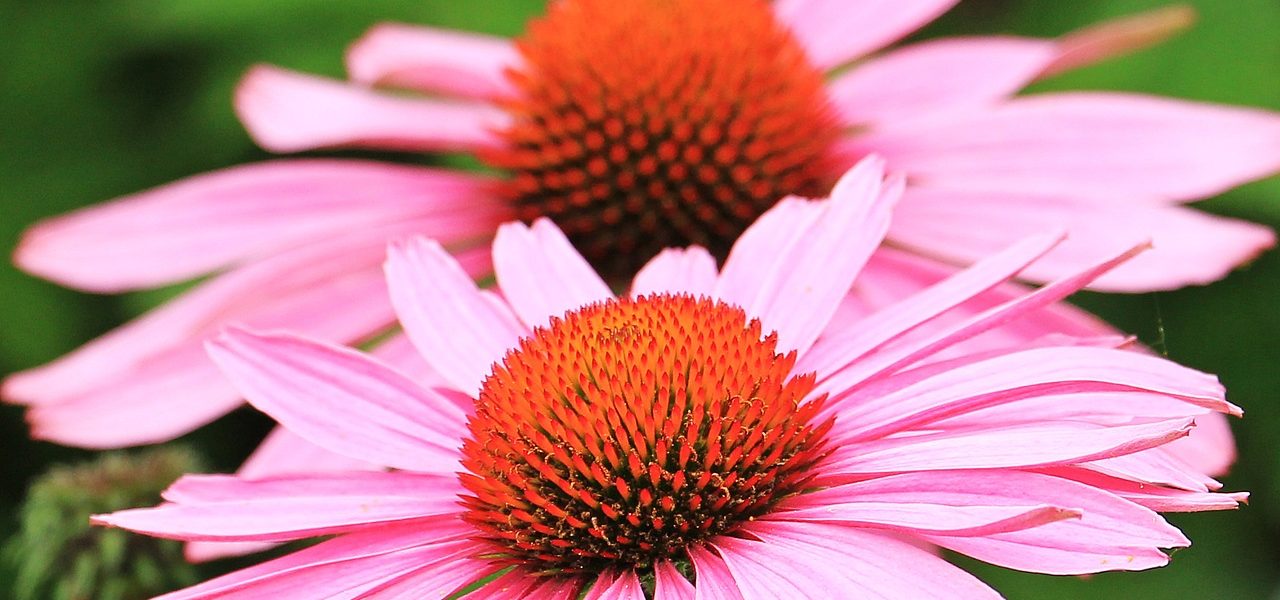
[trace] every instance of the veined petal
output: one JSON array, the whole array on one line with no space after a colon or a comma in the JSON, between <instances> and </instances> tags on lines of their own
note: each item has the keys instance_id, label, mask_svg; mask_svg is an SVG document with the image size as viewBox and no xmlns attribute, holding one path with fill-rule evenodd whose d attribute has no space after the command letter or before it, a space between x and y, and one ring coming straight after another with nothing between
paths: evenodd
<instances>
[{"instance_id":1,"label":"veined petal","mask_svg":"<svg viewBox=\"0 0 1280 600\"><path fill-rule=\"evenodd\" d=\"M582 600L645 600L645 595L639 579L633 568L619 571L607 571L599 576L594 584L587 592Z\"/></svg>"},{"instance_id":2,"label":"veined petal","mask_svg":"<svg viewBox=\"0 0 1280 600\"><path fill-rule=\"evenodd\" d=\"M880 243L887 228L890 214L901 192L903 181L895 179L882 186L883 162L873 157L865 159L841 178L826 201L811 201L794 198L785 199L758 219L735 243L717 283L715 296L731 304L741 306L750 317L759 318L766 329L778 332L778 351L783 352L794 350L803 356L830 321L863 266Z\"/></svg>"},{"instance_id":3,"label":"veined petal","mask_svg":"<svg viewBox=\"0 0 1280 600\"><path fill-rule=\"evenodd\" d=\"M1185 201L1203 198L1280 170L1280 116L1266 111L1116 93L1054 93L1017 98L992 109L897 123L851 140L848 149L858 156L876 152L920 183L952 189L1046 194L1119 203Z\"/></svg>"},{"instance_id":4,"label":"veined petal","mask_svg":"<svg viewBox=\"0 0 1280 600\"><path fill-rule=\"evenodd\" d=\"M241 82L236 92L235 107L242 122L259 145L272 152L295 152L320 148L349 147L412 151L462 151L493 147L501 143L494 132L504 126L507 115L491 105L456 101L399 98L327 79L260 65L252 69Z\"/></svg>"},{"instance_id":5,"label":"veined petal","mask_svg":"<svg viewBox=\"0 0 1280 600\"><path fill-rule=\"evenodd\" d=\"M1099 248L1150 238L1153 249L1098 279L1090 286L1099 290L1130 292L1170 289L1213 282L1275 244L1275 234L1269 227L1216 216L1179 206L1089 201L1054 195L933 189L921 185L905 192L888 237L897 245L949 261L968 262L981 258L1025 235L1060 226L1071 231L1066 241L1026 270L1022 276L1033 281L1048 281L1089 264Z\"/></svg>"},{"instance_id":6,"label":"veined petal","mask_svg":"<svg viewBox=\"0 0 1280 600\"><path fill-rule=\"evenodd\" d=\"M393 577L381 584L362 591L354 600L417 600L425 598L449 598L474 581L481 580L499 568L485 560L477 560L476 555L484 549L483 544L471 539L448 544L448 551L436 553L430 561L402 574Z\"/></svg>"},{"instance_id":7,"label":"veined petal","mask_svg":"<svg viewBox=\"0 0 1280 600\"><path fill-rule=\"evenodd\" d=\"M337 234L395 221L432 217L442 225L433 229L453 240L485 233L507 216L508 210L493 193L494 181L461 173L365 161L319 160L282 160L234 167L194 177L41 222L25 233L13 260L26 271L76 288L99 292L115 292L173 282Z\"/></svg>"},{"instance_id":8,"label":"veined petal","mask_svg":"<svg viewBox=\"0 0 1280 600\"><path fill-rule=\"evenodd\" d=\"M678 293L686 293L696 296L710 296L713 292L718 274L715 258L703 247L693 246L684 249L674 248L665 249L652 259L635 275L629 295L636 296L665 292Z\"/></svg>"},{"instance_id":9,"label":"veined petal","mask_svg":"<svg viewBox=\"0 0 1280 600\"><path fill-rule=\"evenodd\" d=\"M414 523L382 526L369 531L347 534L300 551L210 580L198 585L161 596L156 600L197 600L214 599L257 600L301 595L305 597L327 598L369 586L442 556L449 556L463 547L475 550L476 542L463 539L473 530L459 519L452 522Z\"/></svg>"},{"instance_id":10,"label":"veined petal","mask_svg":"<svg viewBox=\"0 0 1280 600\"><path fill-rule=\"evenodd\" d=\"M613 298L612 292L590 265L573 247L567 238L548 218L538 218L530 228L518 222L504 224L499 229L493 244L493 257L498 286L514 311L529 328L546 326L551 318L592 303Z\"/></svg>"},{"instance_id":11,"label":"veined petal","mask_svg":"<svg viewBox=\"0 0 1280 600\"><path fill-rule=\"evenodd\" d=\"M679 572L673 563L668 560L660 560L655 562L655 585L654 600L694 600L695 594L694 586Z\"/></svg>"},{"instance_id":12,"label":"veined petal","mask_svg":"<svg viewBox=\"0 0 1280 600\"><path fill-rule=\"evenodd\" d=\"M908 533L930 533L955 536L982 536L1030 528L1060 520L1080 517L1080 511L1047 505L1001 506L957 506L927 503L917 499L882 502L859 498L852 502L830 503L771 513L764 518L774 520L843 524Z\"/></svg>"},{"instance_id":13,"label":"veined petal","mask_svg":"<svg viewBox=\"0 0 1280 600\"><path fill-rule=\"evenodd\" d=\"M836 77L827 85L830 97L846 125L856 126L984 107L1009 97L1034 80L1059 55L1052 41L1010 37L983 37L979 38L948 38L909 45L871 59Z\"/></svg>"},{"instance_id":14,"label":"veined petal","mask_svg":"<svg viewBox=\"0 0 1280 600\"><path fill-rule=\"evenodd\" d=\"M723 560L711 550L698 544L693 544L688 549L688 554L694 569L696 582L694 600L745 600L743 594Z\"/></svg>"},{"instance_id":15,"label":"veined petal","mask_svg":"<svg viewBox=\"0 0 1280 600\"><path fill-rule=\"evenodd\" d=\"M392 302L408 337L430 365L457 390L474 397L493 365L528 332L502 300L478 289L471 277L437 242L418 237L393 243L389 248L385 269Z\"/></svg>"},{"instance_id":16,"label":"veined petal","mask_svg":"<svg viewBox=\"0 0 1280 600\"><path fill-rule=\"evenodd\" d=\"M779 20L788 25L817 67L828 69L853 60L862 55L892 43L936 18L956 4L959 0L779 0L774 3L774 9Z\"/></svg>"},{"instance_id":17,"label":"veined petal","mask_svg":"<svg viewBox=\"0 0 1280 600\"><path fill-rule=\"evenodd\" d=\"M187 476L175 483L164 495L171 503L151 508L126 510L94 517L95 524L119 527L147 534L186 540L283 541L355 530L392 523L458 513L456 478L427 476L403 473L354 473L281 477L250 481L228 476Z\"/></svg>"},{"instance_id":18,"label":"veined petal","mask_svg":"<svg viewBox=\"0 0 1280 600\"><path fill-rule=\"evenodd\" d=\"M359 352L284 334L256 334L232 328L209 345L210 356L250 402L305 438L332 451L377 464L416 471L451 473L457 468L458 448L465 429L465 416L451 401L415 384L405 376Z\"/></svg>"},{"instance_id":19,"label":"veined petal","mask_svg":"<svg viewBox=\"0 0 1280 600\"><path fill-rule=\"evenodd\" d=\"M346 56L346 66L352 81L368 85L387 85L468 98L488 100L510 93L510 86L503 70L518 63L519 57L511 41L503 38L474 33L395 23L384 23L373 27L350 47Z\"/></svg>"},{"instance_id":20,"label":"veined petal","mask_svg":"<svg viewBox=\"0 0 1280 600\"><path fill-rule=\"evenodd\" d=\"M712 541L747 598L806 597L815 590L840 590L841 596L889 600L902 598L937 599L1000 599L999 595L977 579L928 551L888 536L835 525L795 522L762 521L750 523L744 530L761 542L723 536Z\"/></svg>"},{"instance_id":21,"label":"veined petal","mask_svg":"<svg viewBox=\"0 0 1280 600\"><path fill-rule=\"evenodd\" d=\"M982 430L954 432L949 431L842 445L833 452L828 468L833 473L872 474L959 469L1006 469L1076 463L1129 454L1162 445L1186 435L1193 425L1192 419L1177 419L1151 423L1109 427L1069 422L991 427Z\"/></svg>"}]
</instances>

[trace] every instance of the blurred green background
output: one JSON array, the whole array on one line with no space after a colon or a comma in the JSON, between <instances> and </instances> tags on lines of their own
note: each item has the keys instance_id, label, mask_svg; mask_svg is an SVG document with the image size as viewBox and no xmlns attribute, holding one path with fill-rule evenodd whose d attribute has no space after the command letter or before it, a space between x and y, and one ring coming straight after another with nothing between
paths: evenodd
<instances>
[{"instance_id":1,"label":"blurred green background","mask_svg":"<svg viewBox=\"0 0 1280 600\"><path fill-rule=\"evenodd\" d=\"M0 157L0 246L11 250L23 228L41 218L208 170L267 157L250 143L231 112L230 96L237 78L253 63L270 62L305 71L340 76L343 48L371 24L384 20L424 23L508 35L518 34L525 19L542 11L541 1L357 0L318 2L307 0L3 0L0 4ZM1280 469L1274 442L1280 439L1280 364L1280 254L1273 252L1216 285L1172 293L1114 297L1086 294L1075 300L1186 364L1219 374L1248 417L1235 423L1242 457L1226 487L1253 491L1252 505L1234 513L1176 515L1172 518L1195 542L1167 567L1153 572L1062 578L1015 573L965 561L964 565L1011 598L1280 598ZM1130 90L1280 110L1280 4L1277 0L1191 1L1201 16L1196 27L1162 46L1038 84L1036 91L1079 88ZM5 263L0 270L0 371L7 373L48 361L153 305L165 291L113 297L78 294L21 274ZM916 37L982 32L1053 36L1103 19L1165 5L1161 0L970 0ZM15 511L30 481L52 465L86 459L91 454L27 440L20 408L2 406L0 418L0 538L16 529ZM264 417L243 409L187 438L216 470L233 470L270 425ZM1280 179L1274 178L1232 191L1199 207L1280 227ZM0 568L0 599L13 575ZM203 567L212 574L230 565Z\"/></svg>"}]
</instances>

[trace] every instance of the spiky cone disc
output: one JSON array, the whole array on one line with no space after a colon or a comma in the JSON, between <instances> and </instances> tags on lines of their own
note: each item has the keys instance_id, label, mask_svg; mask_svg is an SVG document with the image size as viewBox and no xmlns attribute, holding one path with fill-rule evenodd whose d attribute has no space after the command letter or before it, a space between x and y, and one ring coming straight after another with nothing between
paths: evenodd
<instances>
[{"instance_id":1,"label":"spiky cone disc","mask_svg":"<svg viewBox=\"0 0 1280 600\"><path fill-rule=\"evenodd\" d=\"M504 104L515 121L502 133L507 147L481 155L489 165L514 173L507 190L523 219L552 218L596 267L608 275L629 274L662 248L699 244L721 255L748 224L785 195L822 196L837 173L828 154L840 130L826 96L821 72L813 67L790 32L776 21L768 4L758 0L576 0L552 4L546 17L533 23L518 44L523 66L509 73L517 93Z\"/></svg>"},{"instance_id":2,"label":"spiky cone disc","mask_svg":"<svg viewBox=\"0 0 1280 600\"><path fill-rule=\"evenodd\" d=\"M520 342L484 382L463 448L466 518L494 543L494 558L548 573L598 572L612 566L641 567L661 558L681 558L688 544L733 531L736 525L766 512L777 500L803 490L831 422L809 423L823 401L800 402L815 385L812 375L791 376L796 354L776 354L776 335L762 336L761 325L736 308L703 297L660 295L598 303L569 313Z\"/></svg>"}]
</instances>

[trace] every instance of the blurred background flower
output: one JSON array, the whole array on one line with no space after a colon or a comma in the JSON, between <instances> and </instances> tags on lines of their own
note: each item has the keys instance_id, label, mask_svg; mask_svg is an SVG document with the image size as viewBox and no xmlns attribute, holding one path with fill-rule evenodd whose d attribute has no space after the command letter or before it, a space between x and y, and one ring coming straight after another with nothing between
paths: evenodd
<instances>
[{"instance_id":1,"label":"blurred background flower","mask_svg":"<svg viewBox=\"0 0 1280 600\"><path fill-rule=\"evenodd\" d=\"M41 218L201 172L268 157L252 145L234 117L230 102L233 85L250 65L264 61L303 71L340 77L344 47L374 23L393 20L514 36L544 6L535 0L493 0L482 5L441 0L370 0L320 3L292 0L259 3L242 0L116 0L108 3L68 0L34 3L16 0L0 3L0 34L7 43L0 60L1 161L0 166L0 242L11 249L21 228ZM1176 292L1122 297L1083 296L1080 302L1179 362L1220 375L1249 417L1234 423L1244 459L1226 480L1229 488L1253 490L1254 505L1237 514L1205 514L1173 519L1196 543L1168 568L1130 577L1051 578L965 565L1012 598L1266 597L1280 580L1280 504L1280 470L1271 436L1280 436L1280 408L1269 392L1280 388L1280 371L1273 367L1280 315L1280 259L1273 253L1215 285ZM1112 88L1280 110L1280 5L1273 0L1193 1L1200 18L1195 28L1159 47L1047 80L1032 90ZM0 277L0 368L6 373L45 362L168 297L174 289L106 298L79 294L21 274L5 263ZM954 34L1010 33L1050 37L1109 18L1165 5L1160 0L968 0L915 38ZM19 407L1 407L0 536L9 537L18 529L17 506L34 477L56 463L86 458L88 454L28 440ZM216 471L235 468L270 425L265 417L243 409L188 437ZM1237 189L1198 208L1280 227L1280 178ZM0 582L15 581L11 566L2 566ZM212 574L231 566L217 563L200 567Z\"/></svg>"}]
</instances>

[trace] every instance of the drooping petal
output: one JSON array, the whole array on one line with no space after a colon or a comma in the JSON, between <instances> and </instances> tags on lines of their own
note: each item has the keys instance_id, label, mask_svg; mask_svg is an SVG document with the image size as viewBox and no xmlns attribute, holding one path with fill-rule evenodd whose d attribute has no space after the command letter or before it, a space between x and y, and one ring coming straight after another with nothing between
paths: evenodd
<instances>
[{"instance_id":1,"label":"drooping petal","mask_svg":"<svg viewBox=\"0 0 1280 600\"><path fill-rule=\"evenodd\" d=\"M409 339L431 366L459 391L474 396L493 366L527 331L503 301L477 288L472 278L437 242L421 238L412 238L391 244L389 248L385 268L392 303Z\"/></svg>"},{"instance_id":2,"label":"drooping petal","mask_svg":"<svg viewBox=\"0 0 1280 600\"><path fill-rule=\"evenodd\" d=\"M1167 446L1166 450L1200 472L1214 477L1225 475L1237 459L1237 451L1235 441L1227 418L1223 414L1211 413L1197 417L1196 427L1188 437L1174 442Z\"/></svg>"},{"instance_id":3,"label":"drooping petal","mask_svg":"<svg viewBox=\"0 0 1280 600\"><path fill-rule=\"evenodd\" d=\"M974 109L990 105L1011 96L1036 78L1058 55L1052 41L1009 37L985 37L981 38L950 38L913 44L871 59L836 77L827 85L830 98L846 125L854 126L927 116L931 114Z\"/></svg>"},{"instance_id":4,"label":"drooping petal","mask_svg":"<svg viewBox=\"0 0 1280 600\"><path fill-rule=\"evenodd\" d=\"M825 328L865 263L879 245L888 226L889 216L903 186L899 179L882 186L883 162L873 157L865 159L841 178L826 201L811 201L794 198L785 199L757 220L736 242L726 261L715 291L716 297L742 307L750 317L759 318L766 330L777 331L779 352L795 350L802 356Z\"/></svg>"},{"instance_id":5,"label":"drooping petal","mask_svg":"<svg viewBox=\"0 0 1280 600\"><path fill-rule=\"evenodd\" d=\"M282 541L332 534L424 518L458 513L456 478L426 476L403 473L354 473L281 477L250 481L228 476L186 476L164 493L170 503L151 508L126 510L95 517L95 524L125 528L137 532L184 540Z\"/></svg>"},{"instance_id":6,"label":"drooping petal","mask_svg":"<svg viewBox=\"0 0 1280 600\"><path fill-rule=\"evenodd\" d=\"M903 37L949 10L959 0L779 0L773 4L775 13L781 21L789 26L816 66L828 69L853 60L862 55L887 45Z\"/></svg>"},{"instance_id":7,"label":"drooping petal","mask_svg":"<svg viewBox=\"0 0 1280 600\"><path fill-rule=\"evenodd\" d=\"M693 246L685 249L673 248L665 249L652 259L636 274L629 294L636 296L665 292L674 293L685 293L697 296L708 296L713 292L718 274L715 258L703 247Z\"/></svg>"},{"instance_id":8,"label":"drooping petal","mask_svg":"<svg viewBox=\"0 0 1280 600\"><path fill-rule=\"evenodd\" d=\"M1061 241L1062 234L1047 234L1030 237L986 258L969 268L955 272L945 279L935 279L928 274L913 288L895 289L885 307L822 337L810 353L801 359L797 369L803 372L814 371L820 378L898 338L912 330L992 289L1015 275ZM903 272L914 268L915 264L908 264L894 270L894 275L901 277ZM855 289L855 295L863 290Z\"/></svg>"},{"instance_id":9,"label":"drooping petal","mask_svg":"<svg viewBox=\"0 0 1280 600\"><path fill-rule=\"evenodd\" d=\"M1177 419L1152 423L1110 427L1068 422L991 427L976 431L948 431L842 445L833 452L829 468L833 473L868 474L959 469L1019 468L1074 463L1124 455L1159 446L1186 435L1193 425L1192 419Z\"/></svg>"},{"instance_id":10,"label":"drooping petal","mask_svg":"<svg viewBox=\"0 0 1280 600\"><path fill-rule=\"evenodd\" d=\"M718 555L711 550L695 543L688 548L688 554L694 569L696 582L694 600L744 600L743 594L724 562Z\"/></svg>"},{"instance_id":11,"label":"drooping petal","mask_svg":"<svg viewBox=\"0 0 1280 600\"><path fill-rule=\"evenodd\" d=\"M946 260L967 263L987 255L1026 235L1059 226L1070 231L1067 241L1028 268L1022 276L1033 281L1047 281L1088 265L1099 248L1150 238L1154 248L1093 282L1093 289L1129 292L1170 289L1213 282L1275 244L1275 234L1268 227L1238 220L1218 217L1180 206L1081 200L1054 195L934 189L921 186L906 191L888 236L895 244Z\"/></svg>"},{"instance_id":12,"label":"drooping petal","mask_svg":"<svg viewBox=\"0 0 1280 600\"><path fill-rule=\"evenodd\" d=\"M1091 25L1063 36L1058 42L1058 58L1044 70L1043 76L1049 76L1065 71L1081 67L1158 44L1191 26L1196 18L1195 9L1188 4L1175 4Z\"/></svg>"},{"instance_id":13,"label":"drooping petal","mask_svg":"<svg viewBox=\"0 0 1280 600\"><path fill-rule=\"evenodd\" d=\"M1046 505L1000 506L957 506L928 503L916 498L900 501L879 502L860 498L853 502L829 503L769 514L768 519L775 520L844 524L911 534L928 533L963 537L988 535L1031 528L1056 521L1081 517L1079 511Z\"/></svg>"},{"instance_id":14,"label":"drooping petal","mask_svg":"<svg viewBox=\"0 0 1280 600\"><path fill-rule=\"evenodd\" d=\"M271 152L294 152L322 148L345 147L413 151L463 151L494 147L501 143L495 132L503 127L507 118L505 113L490 105L470 102L399 98L327 79L260 65L252 69L241 82L236 92L235 105L238 116L258 144Z\"/></svg>"},{"instance_id":15,"label":"drooping petal","mask_svg":"<svg viewBox=\"0 0 1280 600\"><path fill-rule=\"evenodd\" d=\"M999 595L977 579L926 550L889 536L828 524L762 521L749 524L744 530L762 541L721 536L713 540L733 578L748 598L778 598L807 597L817 590L838 590L841 597L892 599L999 599Z\"/></svg>"},{"instance_id":16,"label":"drooping petal","mask_svg":"<svg viewBox=\"0 0 1280 600\"><path fill-rule=\"evenodd\" d=\"M1002 405L1045 395L1113 392L1118 391L1149 392L1175 398L1209 409L1240 414L1240 409L1226 401L1224 389L1215 377L1183 367L1165 359L1132 351L1086 347L1048 347L1009 353L962 365L920 380L904 373L904 385L894 385L892 377L841 399L837 412L842 423L836 436L843 440L885 437L911 427L921 427L939 420L989 406Z\"/></svg>"},{"instance_id":17,"label":"drooping petal","mask_svg":"<svg viewBox=\"0 0 1280 600\"><path fill-rule=\"evenodd\" d=\"M458 448L465 429L465 416L451 401L415 384L405 376L359 352L284 334L256 334L232 328L209 345L210 356L250 402L305 438L332 451L377 464L416 471L451 473L457 468Z\"/></svg>"},{"instance_id":18,"label":"drooping petal","mask_svg":"<svg viewBox=\"0 0 1280 600\"><path fill-rule=\"evenodd\" d=\"M493 261L499 287L515 312L529 328L547 325L551 317L558 317L570 310L614 297L611 290L590 265L573 247L567 238L548 218L538 218L530 228L519 222L506 223L500 227L493 243Z\"/></svg>"},{"instance_id":19,"label":"drooping petal","mask_svg":"<svg viewBox=\"0 0 1280 600\"><path fill-rule=\"evenodd\" d=\"M645 600L645 595L639 579L633 568L619 571L607 571L599 576L594 584L586 593L583 600Z\"/></svg>"},{"instance_id":20,"label":"drooping petal","mask_svg":"<svg viewBox=\"0 0 1280 600\"><path fill-rule=\"evenodd\" d=\"M394 23L384 23L373 27L350 47L346 56L347 70L352 81L368 85L387 85L467 98L494 99L510 92L510 85L503 70L518 63L519 56L510 40L481 34Z\"/></svg>"},{"instance_id":21,"label":"drooping petal","mask_svg":"<svg viewBox=\"0 0 1280 600\"><path fill-rule=\"evenodd\" d=\"M73 287L98 292L115 292L173 282L357 228L428 217L440 222L434 229L451 240L485 234L509 213L493 192L493 182L483 177L439 170L365 161L321 160L282 160L239 166L194 177L41 222L26 232L15 253L14 261L26 271Z\"/></svg>"},{"instance_id":22,"label":"drooping petal","mask_svg":"<svg viewBox=\"0 0 1280 600\"><path fill-rule=\"evenodd\" d=\"M851 363L820 382L820 389L839 393L871 383L877 379L1000 326L1035 313L1061 300L1148 247L1140 244L1090 268L1053 282L1032 292L1019 296L967 318L957 324L931 331L922 339L913 339Z\"/></svg>"},{"instance_id":23,"label":"drooping petal","mask_svg":"<svg viewBox=\"0 0 1280 600\"><path fill-rule=\"evenodd\" d=\"M1280 116L1266 111L1117 93L1057 93L1022 97L988 110L961 113L888 125L850 141L848 149L856 156L877 153L921 183L952 189L1046 194L1111 202L1184 201L1203 198L1280 170Z\"/></svg>"},{"instance_id":24,"label":"drooping petal","mask_svg":"<svg viewBox=\"0 0 1280 600\"><path fill-rule=\"evenodd\" d=\"M668 560L661 560L655 562L655 585L654 600L694 600L695 594L694 586L678 571L673 563Z\"/></svg>"},{"instance_id":25,"label":"drooping petal","mask_svg":"<svg viewBox=\"0 0 1280 600\"><path fill-rule=\"evenodd\" d=\"M320 598L339 597L353 598L352 591L375 585L383 580L440 558L454 556L461 548L473 552L477 550L477 542L464 539L473 530L459 519L449 523L433 523L429 526L417 523L378 527L366 532L347 534L306 549L207 581L198 585L161 596L156 600L196 600L215 599L253 600L295 596Z\"/></svg>"}]
</instances>

